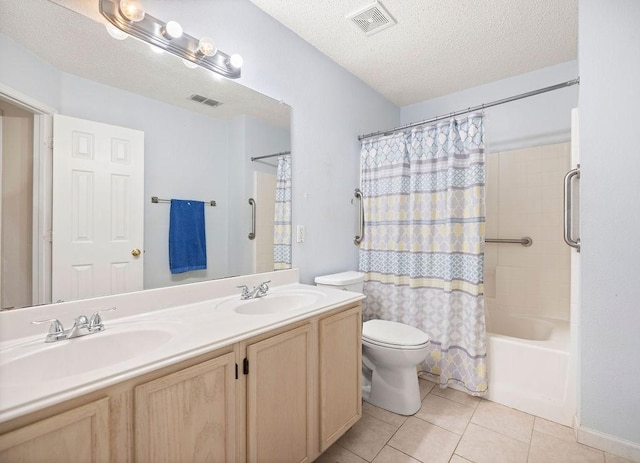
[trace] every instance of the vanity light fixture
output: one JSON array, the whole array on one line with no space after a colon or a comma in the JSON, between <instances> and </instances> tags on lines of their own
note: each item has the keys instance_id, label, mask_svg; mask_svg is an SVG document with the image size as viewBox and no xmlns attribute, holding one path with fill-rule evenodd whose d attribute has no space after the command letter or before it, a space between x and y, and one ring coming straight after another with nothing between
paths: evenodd
<instances>
[{"instance_id":1,"label":"vanity light fixture","mask_svg":"<svg viewBox=\"0 0 640 463\"><path fill-rule=\"evenodd\" d=\"M107 31L111 37L112 37L117 40L125 40L128 36L128 34L117 28L110 23L109 22L106 26Z\"/></svg>"},{"instance_id":2,"label":"vanity light fixture","mask_svg":"<svg viewBox=\"0 0 640 463\"><path fill-rule=\"evenodd\" d=\"M217 49L212 39L208 37L197 39L183 32L182 27L175 21L164 22L152 16L145 12L139 0L99 0L99 8L102 15L118 30L141 40L157 48L182 58L184 62L205 68L225 77L234 79L241 77L242 58L238 54L229 55Z\"/></svg>"}]
</instances>

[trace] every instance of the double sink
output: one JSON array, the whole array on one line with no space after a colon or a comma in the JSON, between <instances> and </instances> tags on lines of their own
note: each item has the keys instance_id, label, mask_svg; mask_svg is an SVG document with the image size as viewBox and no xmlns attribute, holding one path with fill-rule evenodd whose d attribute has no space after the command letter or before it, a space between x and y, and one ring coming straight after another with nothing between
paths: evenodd
<instances>
[{"instance_id":1,"label":"double sink","mask_svg":"<svg viewBox=\"0 0 640 463\"><path fill-rule=\"evenodd\" d=\"M207 324L217 324L219 329L225 324L236 323L254 326L262 318L268 323L271 317L280 321L283 317L275 315L298 315L316 307L327 296L322 291L298 287L288 289L274 289L262 297L244 300L237 296L213 300L199 304L197 316L177 308L162 314L152 313L132 319L104 320L105 330L88 336L48 343L44 343L45 333L38 340L31 337L15 343L0 350L0 369L2 376L0 383L0 391L17 390L46 382L63 381L73 383L73 378L79 379L100 369L106 369L164 349L169 356L172 349L179 351L196 330L206 330ZM252 319L250 324L247 316Z\"/></svg>"}]
</instances>

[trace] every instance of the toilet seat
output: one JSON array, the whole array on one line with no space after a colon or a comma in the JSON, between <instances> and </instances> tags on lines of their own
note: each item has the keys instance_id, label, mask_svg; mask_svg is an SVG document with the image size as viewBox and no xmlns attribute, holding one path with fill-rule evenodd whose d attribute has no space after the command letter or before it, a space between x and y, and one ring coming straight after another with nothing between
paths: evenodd
<instances>
[{"instance_id":1,"label":"toilet seat","mask_svg":"<svg viewBox=\"0 0 640 463\"><path fill-rule=\"evenodd\" d=\"M429 342L429 338L427 334L417 328L404 324L396 322L384 320L369 320L363 324L363 330L362 334L363 342L382 347L404 350L414 350L424 348Z\"/></svg>"}]
</instances>

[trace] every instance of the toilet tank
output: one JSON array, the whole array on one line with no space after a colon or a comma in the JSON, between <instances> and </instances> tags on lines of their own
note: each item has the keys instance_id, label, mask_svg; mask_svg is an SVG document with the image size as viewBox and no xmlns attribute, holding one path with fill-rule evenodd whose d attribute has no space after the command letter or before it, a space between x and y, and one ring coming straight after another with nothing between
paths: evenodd
<instances>
[{"instance_id":1,"label":"toilet tank","mask_svg":"<svg viewBox=\"0 0 640 463\"><path fill-rule=\"evenodd\" d=\"M331 287L337 289L356 292L363 293L364 272L348 271L327 275L319 276L314 279L317 286Z\"/></svg>"}]
</instances>

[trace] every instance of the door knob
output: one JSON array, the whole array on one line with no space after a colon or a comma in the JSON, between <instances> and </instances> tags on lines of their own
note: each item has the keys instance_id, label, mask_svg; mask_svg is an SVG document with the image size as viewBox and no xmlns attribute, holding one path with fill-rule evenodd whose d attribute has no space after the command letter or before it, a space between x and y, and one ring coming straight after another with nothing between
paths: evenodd
<instances>
[{"instance_id":1,"label":"door knob","mask_svg":"<svg viewBox=\"0 0 640 463\"><path fill-rule=\"evenodd\" d=\"M131 251L132 256L136 257L140 255L141 254L141 250L136 248Z\"/></svg>"}]
</instances>

